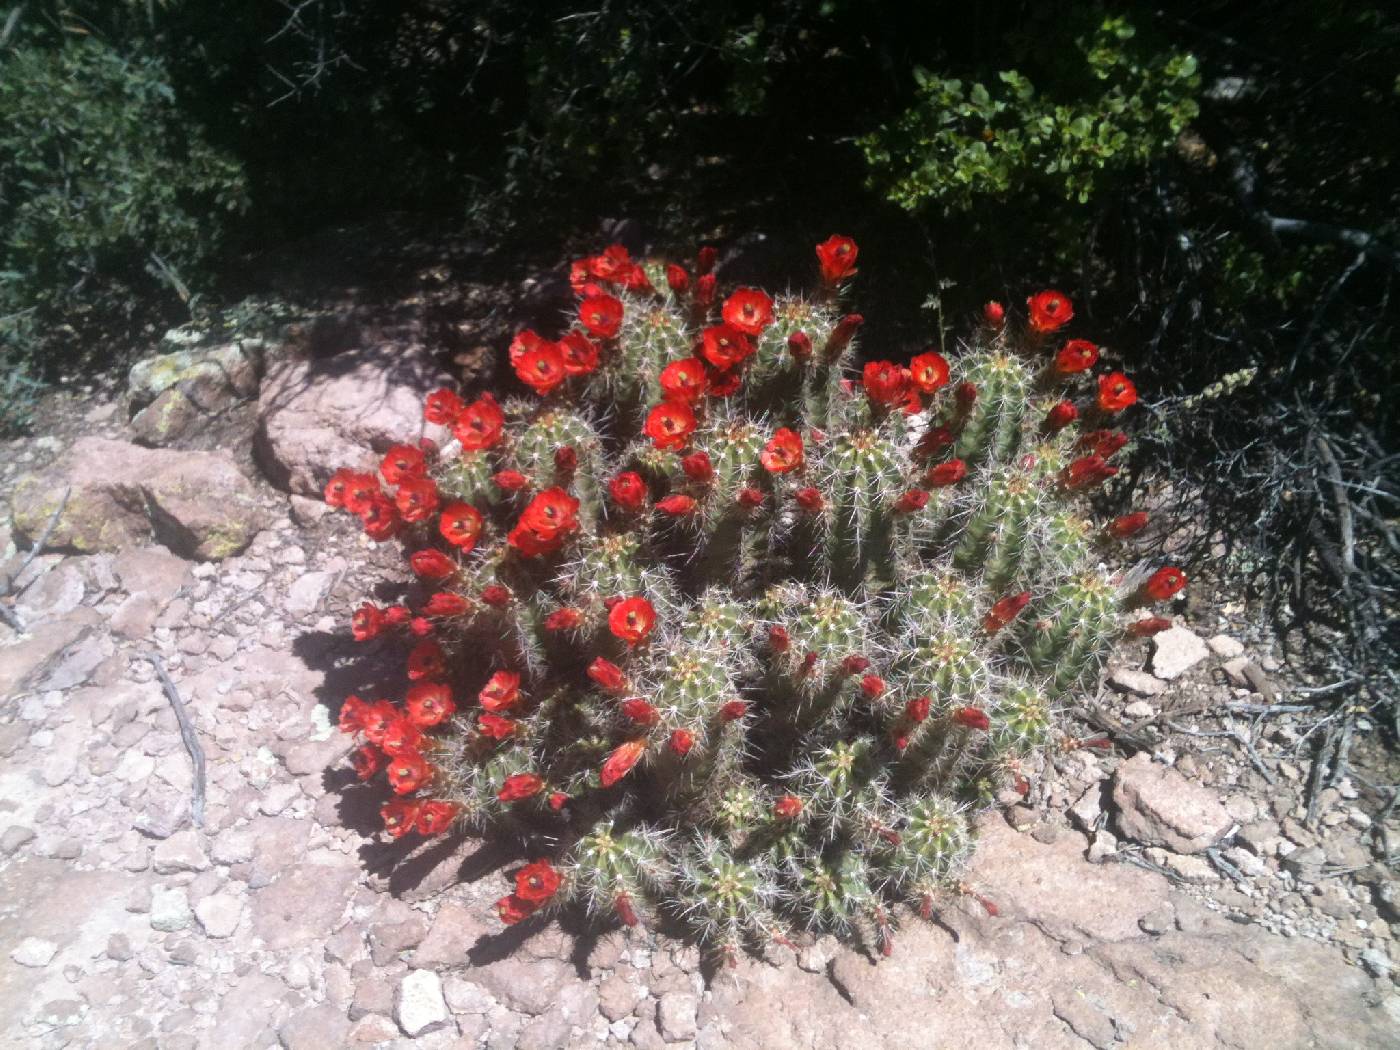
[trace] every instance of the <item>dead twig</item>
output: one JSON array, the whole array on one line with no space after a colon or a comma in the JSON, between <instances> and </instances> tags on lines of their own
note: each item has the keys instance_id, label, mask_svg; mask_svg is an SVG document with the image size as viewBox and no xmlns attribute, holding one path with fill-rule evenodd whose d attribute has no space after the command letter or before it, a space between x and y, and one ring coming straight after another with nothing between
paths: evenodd
<instances>
[{"instance_id":1,"label":"dead twig","mask_svg":"<svg viewBox=\"0 0 1400 1050\"><path fill-rule=\"evenodd\" d=\"M153 665L167 697L175 713L183 742L191 758L193 767L193 780L191 806L191 818L195 827L203 827L206 786L206 764L204 752L197 738L192 721L175 685L159 655L152 651L144 654L144 658Z\"/></svg>"}]
</instances>

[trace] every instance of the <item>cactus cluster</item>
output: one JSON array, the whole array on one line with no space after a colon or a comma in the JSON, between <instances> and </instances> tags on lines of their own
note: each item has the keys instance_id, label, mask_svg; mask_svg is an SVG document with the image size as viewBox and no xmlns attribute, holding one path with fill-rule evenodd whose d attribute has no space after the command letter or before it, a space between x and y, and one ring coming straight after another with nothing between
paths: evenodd
<instances>
[{"instance_id":1,"label":"cactus cluster","mask_svg":"<svg viewBox=\"0 0 1400 1050\"><path fill-rule=\"evenodd\" d=\"M901 903L928 914L946 894L966 891L958 875L972 843L970 816L1021 777L1022 762L1039 748L1083 746L1056 727L1056 707L1095 674L1116 640L1166 626L1143 609L1185 585L1179 569L1116 575L1103 566L1147 520L1140 511L1098 527L1084 516L1083 493L1107 479L1126 438L1112 425L1137 395L1121 372L1092 378L1098 347L1059 335L1074 314L1068 298L1052 290L1031 296L1023 325L991 302L953 362L931 348L908 361L853 364L860 317L841 308L858 253L851 239L836 236L816 248L822 277L811 293L774 296L746 287L720 298L709 248L691 268L633 259L618 245L572 266L578 313L559 339L521 331L509 355L530 396L505 400L434 391L424 416L451 438L388 450L376 474L339 470L327 487L328 502L358 515L374 540L401 539L421 587L409 606L361 606L351 627L360 640L396 633L412 642L402 701L346 699L340 726L364 739L352 757L361 778L384 776L395 797L382 808L389 835L437 834L452 826L514 838L528 858L498 909L506 924L563 906L626 925L663 918L683 924L701 944L725 956L806 930L833 930L888 953Z\"/></svg>"}]
</instances>

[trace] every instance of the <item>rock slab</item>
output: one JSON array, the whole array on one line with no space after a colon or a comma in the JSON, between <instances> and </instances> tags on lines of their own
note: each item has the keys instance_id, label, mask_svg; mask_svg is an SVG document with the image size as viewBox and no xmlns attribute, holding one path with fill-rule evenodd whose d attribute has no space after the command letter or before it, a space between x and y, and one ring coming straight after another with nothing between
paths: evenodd
<instances>
[{"instance_id":1,"label":"rock slab","mask_svg":"<svg viewBox=\"0 0 1400 1050\"><path fill-rule=\"evenodd\" d=\"M1153 763L1149 755L1140 753L1118 767L1114 777L1112 798L1117 810L1117 824L1124 836L1149 845L1161 846L1182 854L1197 853L1216 843L1233 825L1233 820L1213 792L1189 781L1175 770Z\"/></svg>"},{"instance_id":2,"label":"rock slab","mask_svg":"<svg viewBox=\"0 0 1400 1050\"><path fill-rule=\"evenodd\" d=\"M1156 677L1169 681L1175 679L1207 658L1210 652L1205 642L1185 627L1175 626L1153 636L1152 672Z\"/></svg>"}]
</instances>

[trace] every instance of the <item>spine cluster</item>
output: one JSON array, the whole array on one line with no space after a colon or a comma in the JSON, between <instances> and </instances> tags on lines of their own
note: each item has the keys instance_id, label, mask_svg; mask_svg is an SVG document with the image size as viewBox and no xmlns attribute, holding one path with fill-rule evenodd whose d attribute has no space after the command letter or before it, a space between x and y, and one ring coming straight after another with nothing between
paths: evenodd
<instances>
[{"instance_id":1,"label":"spine cluster","mask_svg":"<svg viewBox=\"0 0 1400 1050\"><path fill-rule=\"evenodd\" d=\"M1117 639L1159 631L1167 622L1141 611L1185 586L1177 568L1122 579L1101 567L1148 519L1141 511L1098 526L1084 516L1082 495L1109 478L1126 439L1115 423L1137 394L1121 372L1094 376L1099 348L1061 333L1074 317L1070 300L1054 290L1032 296L1017 331L994 302L953 362L932 348L907 361L852 364L861 318L839 305L858 258L852 240L836 236L816 248L822 281L808 296L739 288L720 298L711 249L690 268L635 260L619 245L572 265L578 312L557 339L524 330L508 348L515 373L533 396L505 401L436 390L424 411L451 439L388 450L375 474L342 469L327 484L327 501L358 516L373 540L400 539L421 586L410 606L361 606L351 627L362 641L395 632L412 640L402 701L346 699L340 726L363 739L353 763L365 780L383 773L393 797L382 810L389 835L437 835L453 825L514 839L531 858L498 908L506 924L565 906L629 926L665 914L724 956L805 929L836 930L888 953L900 902L929 915L942 895L963 890L958 872L971 847L969 815L1012 782L1037 748L1082 746L1055 728L1056 707L1096 672Z\"/></svg>"}]
</instances>

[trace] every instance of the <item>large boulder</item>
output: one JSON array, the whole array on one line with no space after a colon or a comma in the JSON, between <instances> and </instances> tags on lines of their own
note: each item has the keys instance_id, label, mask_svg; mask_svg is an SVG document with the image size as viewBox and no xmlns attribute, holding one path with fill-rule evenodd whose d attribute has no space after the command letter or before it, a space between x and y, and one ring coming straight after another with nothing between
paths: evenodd
<instances>
[{"instance_id":1,"label":"large boulder","mask_svg":"<svg viewBox=\"0 0 1400 1050\"><path fill-rule=\"evenodd\" d=\"M273 364L262 384L255 449L260 466L275 485L302 496L320 496L330 475L340 466L368 466L371 451L381 453L397 443L415 443L423 436L440 437L432 427L426 430L421 411L426 393L449 382L449 377L423 348L380 345L368 347L354 347L329 357L289 356Z\"/></svg>"},{"instance_id":2,"label":"large boulder","mask_svg":"<svg viewBox=\"0 0 1400 1050\"><path fill-rule=\"evenodd\" d=\"M184 349L143 359L131 368L128 379L130 406L134 414L130 426L137 443L162 447L194 433L210 419L237 404L254 398L258 391L258 377L263 346L262 340L247 339L223 345Z\"/></svg>"},{"instance_id":3,"label":"large boulder","mask_svg":"<svg viewBox=\"0 0 1400 1050\"><path fill-rule=\"evenodd\" d=\"M92 553L146 546L154 540L183 557L205 561L222 559L242 552L268 520L253 484L238 469L227 451L204 452L151 449L105 438L87 437L80 439L45 472L25 476L17 482L12 498L12 514L16 533L26 544L35 542L61 501L65 488L71 489L65 508L46 544L47 549Z\"/></svg>"}]
</instances>

